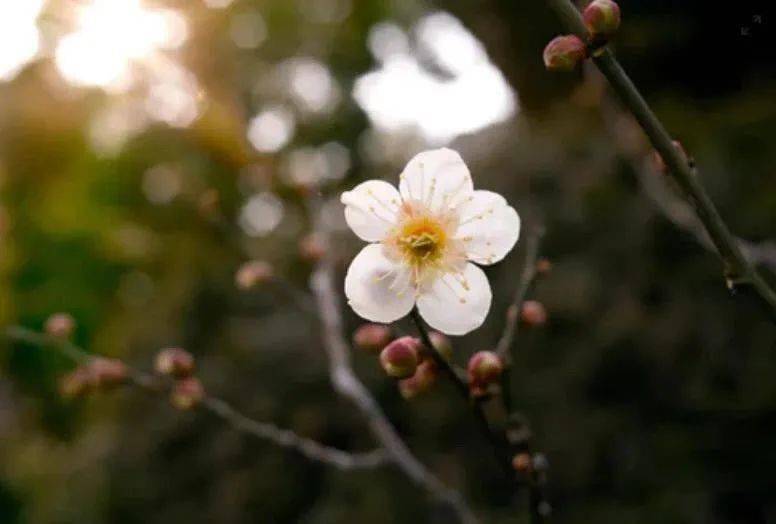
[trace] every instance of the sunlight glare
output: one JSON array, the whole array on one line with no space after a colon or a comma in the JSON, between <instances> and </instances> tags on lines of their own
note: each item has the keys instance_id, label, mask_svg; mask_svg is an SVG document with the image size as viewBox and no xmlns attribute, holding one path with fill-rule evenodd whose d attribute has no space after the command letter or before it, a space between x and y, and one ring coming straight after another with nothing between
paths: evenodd
<instances>
[{"instance_id":1,"label":"sunlight glare","mask_svg":"<svg viewBox=\"0 0 776 524\"><path fill-rule=\"evenodd\" d=\"M0 81L12 80L25 65L37 57L40 49L40 35L36 22L45 1L41 0L8 1L0 2L0 33L3 39L3 44L0 48Z\"/></svg>"},{"instance_id":2,"label":"sunlight glare","mask_svg":"<svg viewBox=\"0 0 776 524\"><path fill-rule=\"evenodd\" d=\"M76 30L61 39L55 53L56 64L62 76L73 84L125 90L133 80L133 65L148 59L158 50L178 48L187 39L187 25L181 15L174 11L165 9L153 9L144 7L139 0L93 0L78 8L76 15Z\"/></svg>"}]
</instances>

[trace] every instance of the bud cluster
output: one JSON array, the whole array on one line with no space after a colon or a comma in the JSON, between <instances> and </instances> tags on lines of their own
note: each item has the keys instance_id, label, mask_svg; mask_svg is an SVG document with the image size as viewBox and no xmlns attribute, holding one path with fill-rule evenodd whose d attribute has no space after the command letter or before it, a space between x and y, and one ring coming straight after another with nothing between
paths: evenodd
<instances>
[{"instance_id":1,"label":"bud cluster","mask_svg":"<svg viewBox=\"0 0 776 524\"><path fill-rule=\"evenodd\" d=\"M544 50L543 57L546 68L551 71L572 71L592 53L605 46L609 39L616 34L621 22L621 13L618 4L612 0L593 0L586 8L583 13L583 19L588 33L586 41L575 35L561 35L550 41Z\"/></svg>"},{"instance_id":2,"label":"bud cluster","mask_svg":"<svg viewBox=\"0 0 776 524\"><path fill-rule=\"evenodd\" d=\"M491 390L499 381L504 369L503 361L494 351L479 351L470 358L467 368L470 394L474 398L485 398L490 394Z\"/></svg>"},{"instance_id":3,"label":"bud cluster","mask_svg":"<svg viewBox=\"0 0 776 524\"><path fill-rule=\"evenodd\" d=\"M385 373L389 376L398 380L397 384L400 394L406 399L410 399L430 390L435 383L439 374L439 367L420 340L414 337L406 336L394 339L389 327L381 324L364 324L354 332L353 341L355 347L371 354L379 353L379 362ZM449 339L443 334L436 332L430 332L429 336L436 351L445 359L450 359L452 355L452 346Z\"/></svg>"},{"instance_id":4,"label":"bud cluster","mask_svg":"<svg viewBox=\"0 0 776 524\"><path fill-rule=\"evenodd\" d=\"M205 398L205 390L200 380L194 374L196 367L196 363L192 354L182 348L175 347L161 349L155 357L154 368L158 374L171 377L174 381L170 394L170 402L176 408L182 410L190 410L197 406Z\"/></svg>"}]
</instances>

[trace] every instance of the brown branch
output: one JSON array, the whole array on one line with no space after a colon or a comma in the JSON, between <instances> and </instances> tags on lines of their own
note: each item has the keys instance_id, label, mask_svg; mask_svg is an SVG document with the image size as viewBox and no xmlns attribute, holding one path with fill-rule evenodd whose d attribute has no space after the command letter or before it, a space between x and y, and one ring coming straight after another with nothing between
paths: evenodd
<instances>
[{"instance_id":1,"label":"brown branch","mask_svg":"<svg viewBox=\"0 0 776 524\"><path fill-rule=\"evenodd\" d=\"M387 461L386 452L381 449L363 453L351 453L324 445L318 442L272 424L255 420L241 413L224 400L206 394L199 407L203 410L211 413L227 423L236 430L272 443L286 449L294 450L308 459L326 464L342 470L370 469L385 465ZM85 365L97 357L68 341L59 339L18 326L6 328L6 335L11 339L42 347L49 347L55 349L78 365ZM155 394L166 394L169 389L159 377L128 366L128 378L130 384Z\"/></svg>"},{"instance_id":2,"label":"brown branch","mask_svg":"<svg viewBox=\"0 0 776 524\"><path fill-rule=\"evenodd\" d=\"M412 453L389 421L372 395L355 374L350 361L350 348L343 335L343 328L338 297L334 284L334 272L331 260L325 260L318 267L312 277L312 286L317 302L321 318L324 344L329 360L329 368L332 384L335 390L354 404L365 417L375 438L383 447L390 458L413 482L427 490L435 497L453 509L462 523L471 524L479 521L459 493L447 487L428 470Z\"/></svg>"},{"instance_id":3,"label":"brown branch","mask_svg":"<svg viewBox=\"0 0 776 524\"><path fill-rule=\"evenodd\" d=\"M722 261L725 278L731 291L742 291L751 293L772 317L776 320L776 294L746 257L686 158L674 145L672 139L610 50L603 48L596 51L592 59L624 104L636 119L653 146L665 162L672 177L687 196ZM547 0L547 4L553 9L569 31L584 39L588 36L582 16L570 0Z\"/></svg>"},{"instance_id":4,"label":"brown branch","mask_svg":"<svg viewBox=\"0 0 776 524\"><path fill-rule=\"evenodd\" d=\"M679 229L691 235L703 248L715 253L716 249L705 228L690 204L683 199L670 188L665 176L659 172L651 152L642 147L630 143L627 137L633 137L638 126L637 122L618 108L612 99L601 92L601 110L605 126L609 134L618 146L620 153L630 164L636 175L644 193L654 204L661 214ZM751 263L768 268L772 272L776 273L776 243L772 241L755 242L735 236L736 242L744 255ZM599 74L595 74L594 67L584 67L585 77L597 91L602 91L603 77Z\"/></svg>"}]
</instances>

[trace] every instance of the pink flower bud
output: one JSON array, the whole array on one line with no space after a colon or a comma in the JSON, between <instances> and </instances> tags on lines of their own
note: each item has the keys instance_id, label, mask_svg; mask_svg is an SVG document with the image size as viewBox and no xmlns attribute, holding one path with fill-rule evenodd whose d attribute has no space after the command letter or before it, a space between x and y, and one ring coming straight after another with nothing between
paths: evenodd
<instances>
[{"instance_id":1,"label":"pink flower bud","mask_svg":"<svg viewBox=\"0 0 776 524\"><path fill-rule=\"evenodd\" d=\"M189 410L198 406L205 396L205 390L200 380L195 377L189 377L180 380L175 383L171 392L170 397L171 404L177 409L184 410Z\"/></svg>"},{"instance_id":2,"label":"pink flower bud","mask_svg":"<svg viewBox=\"0 0 776 524\"><path fill-rule=\"evenodd\" d=\"M429 337L437 352L446 360L451 360L453 350L451 340L445 335L436 331L429 332Z\"/></svg>"},{"instance_id":3,"label":"pink flower bud","mask_svg":"<svg viewBox=\"0 0 776 524\"><path fill-rule=\"evenodd\" d=\"M245 263L239 268L235 275L235 282L238 288L242 290L248 290L256 286L267 282L275 275L272 266L267 262L260 260L254 260Z\"/></svg>"},{"instance_id":4,"label":"pink flower bud","mask_svg":"<svg viewBox=\"0 0 776 524\"><path fill-rule=\"evenodd\" d=\"M59 387L61 395L66 398L80 398L99 390L107 391L126 382L128 377L128 370L125 364L120 360L100 357L96 357L80 366L62 378Z\"/></svg>"},{"instance_id":5,"label":"pink flower bud","mask_svg":"<svg viewBox=\"0 0 776 524\"><path fill-rule=\"evenodd\" d=\"M354 333L353 338L353 342L356 347L370 353L376 353L380 351L391 341L392 337L391 330L387 325L370 323L361 325Z\"/></svg>"},{"instance_id":6,"label":"pink flower bud","mask_svg":"<svg viewBox=\"0 0 776 524\"><path fill-rule=\"evenodd\" d=\"M326 245L325 238L318 233L311 233L304 236L299 242L299 253L302 258L310 262L315 263L323 259L326 253Z\"/></svg>"},{"instance_id":7,"label":"pink flower bud","mask_svg":"<svg viewBox=\"0 0 776 524\"><path fill-rule=\"evenodd\" d=\"M583 16L585 24L594 40L607 39L616 33L620 25L621 19L621 14L620 9L617 3L611 0L593 0L584 11Z\"/></svg>"},{"instance_id":8,"label":"pink flower bud","mask_svg":"<svg viewBox=\"0 0 776 524\"><path fill-rule=\"evenodd\" d=\"M495 383L499 380L503 370L503 363L500 357L495 353L491 351L481 351L474 354L469 361L467 370L468 370L470 390L474 397L480 397L485 395L489 386Z\"/></svg>"},{"instance_id":9,"label":"pink flower bud","mask_svg":"<svg viewBox=\"0 0 776 524\"><path fill-rule=\"evenodd\" d=\"M194 373L196 365L194 357L187 351L181 348L165 348L158 352L155 359L154 366L157 373L165 375L173 376L177 378L184 378L190 376Z\"/></svg>"},{"instance_id":10,"label":"pink flower bud","mask_svg":"<svg viewBox=\"0 0 776 524\"><path fill-rule=\"evenodd\" d=\"M575 69L577 65L587 58L587 48L585 43L578 37L574 35L559 36L550 41L544 50L543 57L546 68L551 71L571 71Z\"/></svg>"},{"instance_id":11,"label":"pink flower bud","mask_svg":"<svg viewBox=\"0 0 776 524\"><path fill-rule=\"evenodd\" d=\"M408 378L400 380L398 383L399 390L402 397L408 400L426 392L436 383L439 373L436 363L431 360L426 360L417 367L415 374Z\"/></svg>"},{"instance_id":12,"label":"pink flower bud","mask_svg":"<svg viewBox=\"0 0 776 524\"><path fill-rule=\"evenodd\" d=\"M419 362L419 352L421 345L419 340L409 336L405 336L397 339L386 346L382 351L380 355L380 363L387 374L392 377L402 379L410 377L415 373Z\"/></svg>"},{"instance_id":13,"label":"pink flower bud","mask_svg":"<svg viewBox=\"0 0 776 524\"><path fill-rule=\"evenodd\" d=\"M536 273L539 275L546 275L550 273L552 269L552 264L550 260L546 258L540 258L536 264Z\"/></svg>"},{"instance_id":14,"label":"pink flower bud","mask_svg":"<svg viewBox=\"0 0 776 524\"><path fill-rule=\"evenodd\" d=\"M531 455L528 453L523 452L518 454L514 456L512 461L512 465L515 470L523 475L527 475L532 471L533 467L533 461Z\"/></svg>"},{"instance_id":15,"label":"pink flower bud","mask_svg":"<svg viewBox=\"0 0 776 524\"><path fill-rule=\"evenodd\" d=\"M93 374L86 366L80 366L66 375L60 380L59 385L60 394L67 399L81 398L93 392L96 386Z\"/></svg>"},{"instance_id":16,"label":"pink flower bud","mask_svg":"<svg viewBox=\"0 0 776 524\"><path fill-rule=\"evenodd\" d=\"M128 370L126 365L121 361L117 359L98 357L92 360L87 366L92 376L96 388L107 390L123 384L127 381L128 375Z\"/></svg>"},{"instance_id":17,"label":"pink flower bud","mask_svg":"<svg viewBox=\"0 0 776 524\"><path fill-rule=\"evenodd\" d=\"M69 313L55 313L48 318L45 323L45 331L49 336L62 339L70 338L75 330L75 320Z\"/></svg>"},{"instance_id":18,"label":"pink flower bud","mask_svg":"<svg viewBox=\"0 0 776 524\"><path fill-rule=\"evenodd\" d=\"M530 300L523 303L521 313L521 321L528 326L540 326L545 324L548 316L544 305L540 302L534 300Z\"/></svg>"}]
</instances>

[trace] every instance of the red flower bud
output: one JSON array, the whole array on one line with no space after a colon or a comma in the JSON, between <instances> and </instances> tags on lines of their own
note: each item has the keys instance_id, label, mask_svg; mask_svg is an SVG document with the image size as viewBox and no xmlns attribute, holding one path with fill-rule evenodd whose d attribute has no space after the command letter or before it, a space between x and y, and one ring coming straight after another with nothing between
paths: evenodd
<instances>
[{"instance_id":1,"label":"red flower bud","mask_svg":"<svg viewBox=\"0 0 776 524\"><path fill-rule=\"evenodd\" d=\"M530 300L523 303L521 313L521 319L523 323L529 326L540 326L545 324L548 316L544 305L540 302L534 300Z\"/></svg>"},{"instance_id":2,"label":"red flower bud","mask_svg":"<svg viewBox=\"0 0 776 524\"><path fill-rule=\"evenodd\" d=\"M474 354L469 361L467 370L468 370L470 390L473 396L477 397L484 396L487 392L488 387L498 381L503 371L503 363L500 357L495 353L491 351L481 351Z\"/></svg>"},{"instance_id":3,"label":"red flower bud","mask_svg":"<svg viewBox=\"0 0 776 524\"><path fill-rule=\"evenodd\" d=\"M155 359L154 367L157 373L173 376L177 378L184 378L193 374L196 366L194 357L187 351L181 348L165 348L158 352Z\"/></svg>"},{"instance_id":4,"label":"red flower bud","mask_svg":"<svg viewBox=\"0 0 776 524\"><path fill-rule=\"evenodd\" d=\"M361 325L354 333L353 338L353 342L356 347L370 353L376 353L380 351L391 341L392 337L391 330L387 325L370 323Z\"/></svg>"},{"instance_id":5,"label":"red flower bud","mask_svg":"<svg viewBox=\"0 0 776 524\"><path fill-rule=\"evenodd\" d=\"M89 369L85 366L81 366L66 375L60 380L59 387L60 394L67 399L80 398L89 394L94 390L96 386L93 375Z\"/></svg>"},{"instance_id":6,"label":"red flower bud","mask_svg":"<svg viewBox=\"0 0 776 524\"><path fill-rule=\"evenodd\" d=\"M45 331L48 335L56 338L65 339L70 338L75 329L75 320L69 313L55 313L48 317L45 323Z\"/></svg>"},{"instance_id":7,"label":"red flower bud","mask_svg":"<svg viewBox=\"0 0 776 524\"><path fill-rule=\"evenodd\" d=\"M550 260L546 258L540 258L536 264L536 273L539 275L545 275L551 272L552 268L552 264Z\"/></svg>"},{"instance_id":8,"label":"red flower bud","mask_svg":"<svg viewBox=\"0 0 776 524\"><path fill-rule=\"evenodd\" d=\"M273 277L274 273L272 266L267 262L260 260L255 260L244 263L235 274L235 282L238 288L242 290L247 290L259 285L267 282Z\"/></svg>"},{"instance_id":9,"label":"red flower bud","mask_svg":"<svg viewBox=\"0 0 776 524\"><path fill-rule=\"evenodd\" d=\"M524 475L528 474L532 471L533 467L533 461L531 455L527 453L519 453L513 457L512 464L513 468L518 472Z\"/></svg>"},{"instance_id":10,"label":"red flower bud","mask_svg":"<svg viewBox=\"0 0 776 524\"><path fill-rule=\"evenodd\" d=\"M571 71L577 67L577 65L587 58L587 48L585 43L578 37L574 35L559 36L550 41L544 50L543 57L546 68L551 71Z\"/></svg>"},{"instance_id":11,"label":"red flower bud","mask_svg":"<svg viewBox=\"0 0 776 524\"><path fill-rule=\"evenodd\" d=\"M182 410L189 410L198 406L205 396L205 390L200 380L195 377L189 377L180 380L175 383L171 392L170 397L171 404L176 408Z\"/></svg>"},{"instance_id":12,"label":"red flower bud","mask_svg":"<svg viewBox=\"0 0 776 524\"><path fill-rule=\"evenodd\" d=\"M583 16L585 24L594 40L607 39L616 33L620 25L621 19L621 14L620 9L617 3L611 0L593 0L584 11Z\"/></svg>"},{"instance_id":13,"label":"red flower bud","mask_svg":"<svg viewBox=\"0 0 776 524\"><path fill-rule=\"evenodd\" d=\"M121 360L99 357L95 357L87 366L92 376L96 387L100 389L109 389L125 383L128 377L128 368Z\"/></svg>"},{"instance_id":14,"label":"red flower bud","mask_svg":"<svg viewBox=\"0 0 776 524\"><path fill-rule=\"evenodd\" d=\"M70 373L64 376L60 382L60 393L67 398L76 398L83 397L98 390L109 390L126 382L128 377L128 368L121 360L100 357L96 357L85 364L78 367Z\"/></svg>"},{"instance_id":15,"label":"red flower bud","mask_svg":"<svg viewBox=\"0 0 776 524\"><path fill-rule=\"evenodd\" d=\"M380 355L380 363L387 374L392 377L401 379L411 377L416 371L419 361L419 350L421 346L419 340L409 336L404 336L393 341L383 349Z\"/></svg>"},{"instance_id":16,"label":"red flower bud","mask_svg":"<svg viewBox=\"0 0 776 524\"><path fill-rule=\"evenodd\" d=\"M304 236L299 242L299 252L301 257L307 261L315 263L323 259L326 253L326 245L325 238L318 233L311 233Z\"/></svg>"},{"instance_id":17,"label":"red flower bud","mask_svg":"<svg viewBox=\"0 0 776 524\"><path fill-rule=\"evenodd\" d=\"M399 381L398 385L400 393L404 398L408 400L426 392L435 384L439 373L436 363L430 360L426 360L417 367L415 374L408 378Z\"/></svg>"}]
</instances>

